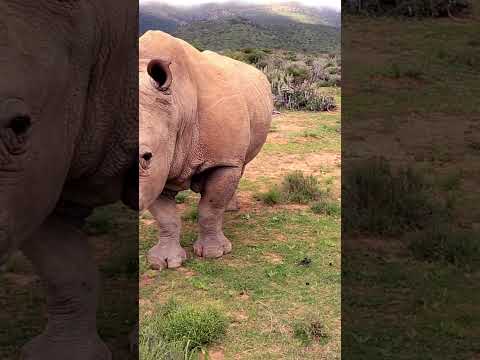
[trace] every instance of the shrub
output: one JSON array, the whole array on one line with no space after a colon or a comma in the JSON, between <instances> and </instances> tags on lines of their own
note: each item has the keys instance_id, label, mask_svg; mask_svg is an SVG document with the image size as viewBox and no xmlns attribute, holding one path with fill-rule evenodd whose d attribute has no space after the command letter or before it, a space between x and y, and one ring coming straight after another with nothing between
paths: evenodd
<instances>
[{"instance_id":1,"label":"shrub","mask_svg":"<svg viewBox=\"0 0 480 360\"><path fill-rule=\"evenodd\" d=\"M212 308L201 309L193 306L185 305L177 307L166 314L164 319L165 323L162 332L166 340L174 341L191 341L192 344L203 345L209 344L219 339L225 334L227 323L226 318L216 310Z\"/></svg>"},{"instance_id":2,"label":"shrub","mask_svg":"<svg viewBox=\"0 0 480 360\"><path fill-rule=\"evenodd\" d=\"M210 344L220 339L226 333L227 321L226 317L213 308L202 308L190 305L180 305L171 300L165 305L158 309L156 313L148 319L143 319L141 323L139 336L140 360L175 359L197 359L200 351L203 351L203 346Z\"/></svg>"},{"instance_id":3,"label":"shrub","mask_svg":"<svg viewBox=\"0 0 480 360\"><path fill-rule=\"evenodd\" d=\"M327 333L323 324L319 321L298 321L293 324L293 331L294 337L302 342L306 346L310 345L314 340L323 344L327 343L329 337Z\"/></svg>"},{"instance_id":4,"label":"shrub","mask_svg":"<svg viewBox=\"0 0 480 360\"><path fill-rule=\"evenodd\" d=\"M261 49L248 48L238 51L227 51L223 54L234 59L240 61L259 67L262 65L265 66L262 62L265 58L268 53Z\"/></svg>"},{"instance_id":5,"label":"shrub","mask_svg":"<svg viewBox=\"0 0 480 360\"><path fill-rule=\"evenodd\" d=\"M311 210L316 214L330 216L340 216L341 212L341 208L338 202L331 201L326 199L315 202L311 207Z\"/></svg>"},{"instance_id":6,"label":"shrub","mask_svg":"<svg viewBox=\"0 0 480 360\"><path fill-rule=\"evenodd\" d=\"M185 203L185 202L188 197L188 192L181 192L176 195L175 200L177 204L181 204Z\"/></svg>"},{"instance_id":7,"label":"shrub","mask_svg":"<svg viewBox=\"0 0 480 360\"><path fill-rule=\"evenodd\" d=\"M445 218L449 215L446 207L439 203L433 201L431 194L432 189L423 176L409 168L394 171L385 159L374 159L348 165L349 169L344 172L342 182L342 203L349 204L342 211L343 230L348 233L355 232L364 232L385 235L395 235L412 230L421 229L434 218Z\"/></svg>"},{"instance_id":8,"label":"shrub","mask_svg":"<svg viewBox=\"0 0 480 360\"><path fill-rule=\"evenodd\" d=\"M197 221L199 217L199 213L198 206L194 205L196 206L192 206L189 210L183 217L184 220L188 220L192 222L193 222Z\"/></svg>"},{"instance_id":9,"label":"shrub","mask_svg":"<svg viewBox=\"0 0 480 360\"><path fill-rule=\"evenodd\" d=\"M262 201L266 204L271 206L276 204L289 202L292 203L307 204L312 201L327 201L327 194L322 191L318 179L312 175L305 176L302 171L295 171L286 175L280 187L275 186L266 192L255 195L257 199Z\"/></svg>"},{"instance_id":10,"label":"shrub","mask_svg":"<svg viewBox=\"0 0 480 360\"><path fill-rule=\"evenodd\" d=\"M318 179L312 175L306 176L300 171L294 171L286 176L282 184L282 192L287 200L291 202L303 204L316 200L320 199L323 194L320 188L320 185Z\"/></svg>"},{"instance_id":11,"label":"shrub","mask_svg":"<svg viewBox=\"0 0 480 360\"><path fill-rule=\"evenodd\" d=\"M264 193L261 193L257 195L256 196L257 199L262 201L263 202L267 205L272 206L281 202L282 200L282 195L278 187L274 187Z\"/></svg>"},{"instance_id":12,"label":"shrub","mask_svg":"<svg viewBox=\"0 0 480 360\"><path fill-rule=\"evenodd\" d=\"M287 74L291 76L292 76L294 82L297 83L302 83L308 79L309 77L308 69L297 65L292 65L287 68Z\"/></svg>"},{"instance_id":13,"label":"shrub","mask_svg":"<svg viewBox=\"0 0 480 360\"><path fill-rule=\"evenodd\" d=\"M408 0L400 0L396 1L386 0L342 0L342 8L345 12L352 13L356 13L384 15L390 15L424 17L443 17L455 15L463 13L471 12L472 8L472 0L418 0L414 1Z\"/></svg>"},{"instance_id":14,"label":"shrub","mask_svg":"<svg viewBox=\"0 0 480 360\"><path fill-rule=\"evenodd\" d=\"M316 56L277 51L268 53L260 49L247 48L240 51L226 51L225 55L255 66L263 71L271 83L275 107L291 110L324 111L331 111L335 109L336 105L334 97L323 95L319 89L322 86L340 86L341 72L340 61L337 54L321 55Z\"/></svg>"},{"instance_id":15,"label":"shrub","mask_svg":"<svg viewBox=\"0 0 480 360\"><path fill-rule=\"evenodd\" d=\"M428 227L427 229L409 234L406 236L409 241L409 246L415 257L421 260L445 262L464 267L479 268L473 264L480 265L480 234L471 230L458 228L454 226L437 222Z\"/></svg>"},{"instance_id":16,"label":"shrub","mask_svg":"<svg viewBox=\"0 0 480 360\"><path fill-rule=\"evenodd\" d=\"M274 101L276 106L290 110L326 111L332 111L337 108L335 100L332 96L324 96L320 94L315 84L306 82L299 85L294 85L291 78L287 77L284 82L272 82L272 88L274 96Z\"/></svg>"}]
</instances>

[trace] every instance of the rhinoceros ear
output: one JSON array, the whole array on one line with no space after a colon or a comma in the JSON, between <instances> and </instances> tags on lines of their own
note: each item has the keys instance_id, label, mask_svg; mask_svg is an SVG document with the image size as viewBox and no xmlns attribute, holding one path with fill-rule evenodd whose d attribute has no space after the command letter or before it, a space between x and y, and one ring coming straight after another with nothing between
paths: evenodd
<instances>
[{"instance_id":1,"label":"rhinoceros ear","mask_svg":"<svg viewBox=\"0 0 480 360\"><path fill-rule=\"evenodd\" d=\"M159 88L159 90L163 91L167 90L170 86L172 82L172 74L170 68L171 61L169 61L158 59L154 59L149 62L147 69L149 76L155 81Z\"/></svg>"}]
</instances>

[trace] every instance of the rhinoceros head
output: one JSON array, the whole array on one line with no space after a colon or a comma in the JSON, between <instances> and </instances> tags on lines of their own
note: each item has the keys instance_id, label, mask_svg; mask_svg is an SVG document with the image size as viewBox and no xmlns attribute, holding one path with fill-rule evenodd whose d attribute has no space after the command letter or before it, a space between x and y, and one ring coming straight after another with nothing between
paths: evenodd
<instances>
[{"instance_id":1,"label":"rhinoceros head","mask_svg":"<svg viewBox=\"0 0 480 360\"><path fill-rule=\"evenodd\" d=\"M141 211L148 207L162 191L167 179L174 154L175 142L180 108L176 106L173 91L173 76L171 68L171 60L158 58L140 62L140 77L139 150L139 177L140 181L139 190L139 206Z\"/></svg>"},{"instance_id":2,"label":"rhinoceros head","mask_svg":"<svg viewBox=\"0 0 480 360\"><path fill-rule=\"evenodd\" d=\"M74 147L73 143L81 125L79 120L84 110L78 104L84 105L89 73L82 61L73 62L72 57L78 52L71 39L72 24L69 19L56 16L52 20L53 9L48 7L51 2L23 2L14 0L0 3L0 262L6 259L45 219L53 210L58 200L69 169ZM84 82L78 75L83 69L87 71Z\"/></svg>"},{"instance_id":3,"label":"rhinoceros head","mask_svg":"<svg viewBox=\"0 0 480 360\"><path fill-rule=\"evenodd\" d=\"M189 150L188 142L192 140L191 126L196 116L196 90L188 62L182 49L177 46L165 46L161 43L149 44L144 45L148 50L146 57L139 60L139 206L141 211L149 207L162 191L168 179L177 175L182 171L183 162ZM165 35L165 42L171 45L171 38Z\"/></svg>"}]
</instances>

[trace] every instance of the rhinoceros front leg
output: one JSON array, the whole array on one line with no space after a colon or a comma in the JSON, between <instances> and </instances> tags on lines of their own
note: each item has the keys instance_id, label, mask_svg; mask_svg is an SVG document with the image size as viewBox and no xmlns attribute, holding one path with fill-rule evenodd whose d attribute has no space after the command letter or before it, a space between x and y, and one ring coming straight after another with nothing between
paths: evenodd
<instances>
[{"instance_id":1,"label":"rhinoceros front leg","mask_svg":"<svg viewBox=\"0 0 480 360\"><path fill-rule=\"evenodd\" d=\"M228 212L236 212L240 210L240 204L238 198L236 194L234 194L228 204L226 210Z\"/></svg>"},{"instance_id":2,"label":"rhinoceros front leg","mask_svg":"<svg viewBox=\"0 0 480 360\"><path fill-rule=\"evenodd\" d=\"M21 359L28 360L43 360L58 359L81 360L98 360L111 359L111 354L107 347L99 338L96 327L96 313L98 297L99 281L97 269L89 253L87 239L80 230L56 217L50 217L35 235L23 246L22 250L32 263L41 277L45 280L47 289L47 300L48 322L45 331L25 345L22 350Z\"/></svg>"},{"instance_id":3,"label":"rhinoceros front leg","mask_svg":"<svg viewBox=\"0 0 480 360\"><path fill-rule=\"evenodd\" d=\"M225 168L215 169L208 177L205 182L204 188L201 194L201 199L199 205L199 224L200 230L198 239L194 245L194 251L198 256L210 258L217 258L230 252L232 248L231 242L225 236L222 229L223 223L224 213L237 188L242 172L240 168Z\"/></svg>"},{"instance_id":4,"label":"rhinoceros front leg","mask_svg":"<svg viewBox=\"0 0 480 360\"><path fill-rule=\"evenodd\" d=\"M152 205L149 210L156 220L159 229L158 238L158 242L148 253L148 262L152 268L160 270L166 268L175 268L180 266L187 257L185 250L180 245L180 239L181 221L179 215L176 210L175 194L162 194Z\"/></svg>"}]
</instances>

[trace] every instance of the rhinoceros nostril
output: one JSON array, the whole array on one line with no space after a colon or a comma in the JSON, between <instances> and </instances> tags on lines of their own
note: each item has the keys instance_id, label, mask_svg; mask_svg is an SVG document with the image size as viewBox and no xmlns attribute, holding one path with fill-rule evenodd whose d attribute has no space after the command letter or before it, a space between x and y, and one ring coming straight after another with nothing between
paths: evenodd
<instances>
[{"instance_id":1,"label":"rhinoceros nostril","mask_svg":"<svg viewBox=\"0 0 480 360\"><path fill-rule=\"evenodd\" d=\"M150 161L153 156L153 154L151 152L147 152L143 154L142 157L144 160L149 161Z\"/></svg>"},{"instance_id":2,"label":"rhinoceros nostril","mask_svg":"<svg viewBox=\"0 0 480 360\"><path fill-rule=\"evenodd\" d=\"M18 116L13 119L12 120L9 125L9 129L10 127L16 135L23 135L27 132L31 125L31 120L29 116Z\"/></svg>"}]
</instances>

